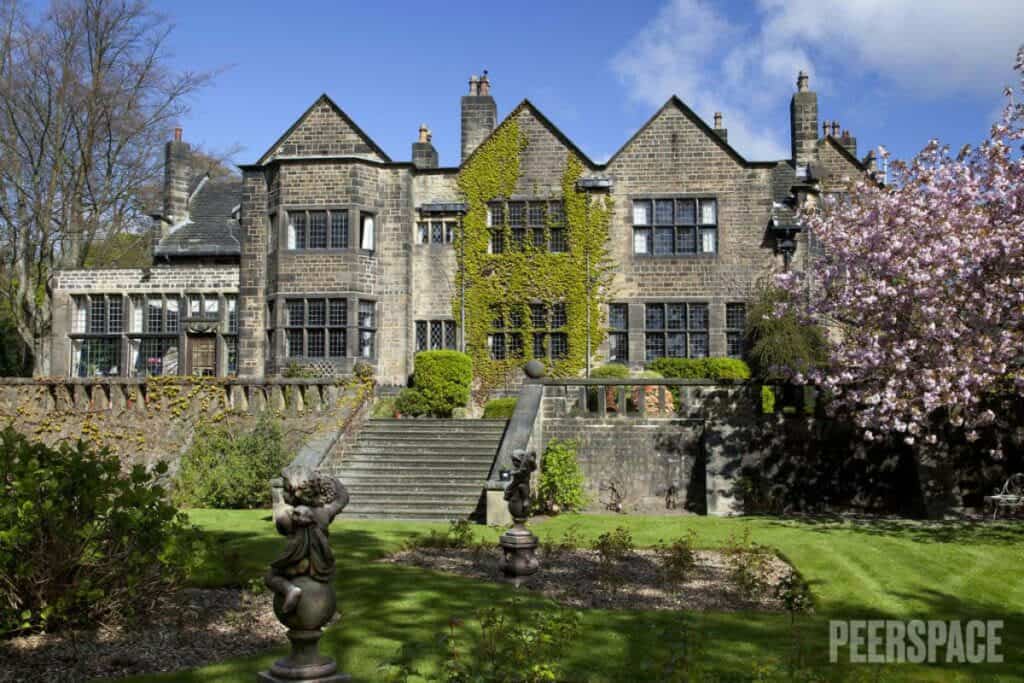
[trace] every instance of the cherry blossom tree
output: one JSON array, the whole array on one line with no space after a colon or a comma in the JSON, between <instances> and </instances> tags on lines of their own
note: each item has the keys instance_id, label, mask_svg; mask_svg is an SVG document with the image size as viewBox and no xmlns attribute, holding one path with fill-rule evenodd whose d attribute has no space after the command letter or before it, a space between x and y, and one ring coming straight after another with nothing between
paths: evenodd
<instances>
[{"instance_id":1,"label":"cherry blossom tree","mask_svg":"<svg viewBox=\"0 0 1024 683\"><path fill-rule=\"evenodd\" d=\"M826 324L832 331L827 363L805 374L792 372L794 381L814 383L829 394L833 408L850 412L868 440L892 433L910 444L935 444L939 433L950 426L965 430L968 441L977 439L979 429L996 421L992 397L1013 393L1024 396L1024 156L1024 106L1015 103L1010 88L1004 115L978 147L966 147L955 155L934 139L910 163L892 162L891 182L884 186L866 177L855 183L849 194L803 213L801 220L822 246L822 253L808 272L781 274L777 280L805 319ZM1024 85L1024 51L1021 47L1015 65Z\"/></svg>"}]
</instances>

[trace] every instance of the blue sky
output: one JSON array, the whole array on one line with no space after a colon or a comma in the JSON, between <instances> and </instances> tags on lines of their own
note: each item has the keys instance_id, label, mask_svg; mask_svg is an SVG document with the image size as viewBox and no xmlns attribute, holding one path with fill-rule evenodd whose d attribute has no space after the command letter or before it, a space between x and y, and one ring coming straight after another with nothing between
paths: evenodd
<instances>
[{"instance_id":1,"label":"blue sky","mask_svg":"<svg viewBox=\"0 0 1024 683\"><path fill-rule=\"evenodd\" d=\"M176 23L169 46L178 69L203 70L225 68L213 85L194 98L191 114L183 121L186 140L216 151L238 146L235 163L253 162L323 91L330 95L395 160L407 160L420 123L429 124L443 165L458 164L460 100L470 75L488 68L501 118L523 98L528 98L597 162L606 160L673 92L710 123L713 111L723 111L731 142L750 159L788 157L789 141L788 105L798 68L807 69L819 98L819 118L837 120L858 138L860 152L882 143L898 157L909 157L933 136L956 146L982 139L1001 107L1003 87L1015 83L1011 67L1017 46L1024 41L1024 14L1012 0L761 0L746 2L707 2L696 0L461 2L349 1L258 2L254 0L155 0L154 7Z\"/></svg>"}]
</instances>

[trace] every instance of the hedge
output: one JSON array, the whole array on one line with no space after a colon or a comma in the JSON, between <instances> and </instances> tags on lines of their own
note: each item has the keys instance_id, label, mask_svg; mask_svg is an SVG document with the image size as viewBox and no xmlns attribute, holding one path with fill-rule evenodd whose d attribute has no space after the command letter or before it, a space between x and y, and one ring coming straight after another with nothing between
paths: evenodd
<instances>
[{"instance_id":1,"label":"hedge","mask_svg":"<svg viewBox=\"0 0 1024 683\"><path fill-rule=\"evenodd\" d=\"M402 391L396 402L396 408L403 415L419 415L428 414L438 417L451 417L453 409L465 406L469 399L472 376L472 359L466 354L450 350L422 351L414 357L413 387Z\"/></svg>"},{"instance_id":2,"label":"hedge","mask_svg":"<svg viewBox=\"0 0 1024 683\"><path fill-rule=\"evenodd\" d=\"M674 379L744 380L751 378L751 371L748 365L740 359L717 357L713 358L660 358L646 365L647 369L661 373L664 377Z\"/></svg>"},{"instance_id":3,"label":"hedge","mask_svg":"<svg viewBox=\"0 0 1024 683\"><path fill-rule=\"evenodd\" d=\"M489 400L484 406L483 415L483 419L507 419L511 417L515 409L517 398L512 397Z\"/></svg>"}]
</instances>

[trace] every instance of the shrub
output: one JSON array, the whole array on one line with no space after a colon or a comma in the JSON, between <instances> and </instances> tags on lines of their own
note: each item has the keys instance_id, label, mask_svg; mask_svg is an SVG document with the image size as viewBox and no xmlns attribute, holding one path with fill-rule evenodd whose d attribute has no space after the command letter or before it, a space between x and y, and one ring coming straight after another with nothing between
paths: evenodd
<instances>
[{"instance_id":1,"label":"shrub","mask_svg":"<svg viewBox=\"0 0 1024 683\"><path fill-rule=\"evenodd\" d=\"M631 533L626 527L620 526L611 531L603 533L594 541L592 546L598 555L598 575L601 581L616 590L623 580L622 574L618 570L618 565L635 551L635 547Z\"/></svg>"},{"instance_id":2,"label":"shrub","mask_svg":"<svg viewBox=\"0 0 1024 683\"><path fill-rule=\"evenodd\" d=\"M371 418L393 418L397 410L396 403L398 402L396 397L378 398L371 409Z\"/></svg>"},{"instance_id":3,"label":"shrub","mask_svg":"<svg viewBox=\"0 0 1024 683\"><path fill-rule=\"evenodd\" d=\"M122 473L120 459L105 449L96 450L84 442L54 446L33 442L9 427L0 433L0 632L53 630L131 619L142 606L152 604L154 596L164 596L184 579L192 567L197 541L184 516L167 501L164 489L155 482L168 471L163 462L148 472L140 464Z\"/></svg>"},{"instance_id":4,"label":"shrub","mask_svg":"<svg viewBox=\"0 0 1024 683\"><path fill-rule=\"evenodd\" d=\"M474 544L474 535L471 523L465 519L449 521L449 528L444 532L433 530L425 535L416 536L411 543L412 547L443 549L468 549Z\"/></svg>"},{"instance_id":5,"label":"shrub","mask_svg":"<svg viewBox=\"0 0 1024 683\"><path fill-rule=\"evenodd\" d=\"M428 402L421 392L413 388L406 388L401 391L394 401L394 408L400 415L415 416L425 415L430 413L430 407Z\"/></svg>"},{"instance_id":6,"label":"shrub","mask_svg":"<svg viewBox=\"0 0 1024 683\"><path fill-rule=\"evenodd\" d=\"M757 376L763 379L776 379L787 371L804 373L825 361L828 355L827 336L821 327L804 323L791 311L781 316L776 316L775 312L778 304L785 303L790 295L780 289L768 287L761 291L757 300L751 308L747 317L746 337L749 350L747 355Z\"/></svg>"},{"instance_id":7,"label":"shrub","mask_svg":"<svg viewBox=\"0 0 1024 683\"><path fill-rule=\"evenodd\" d=\"M537 608L524 608L521 601L514 599L509 603L485 608L476 613L477 625L456 617L450 619L445 632L438 637L429 637L422 641L403 644L393 660L380 665L377 676L385 681L406 683L411 680L425 680L417 667L417 660L434 655L442 661L440 676L428 680L442 680L451 683L472 681L476 683L547 683L570 680L563 669L566 659L565 654L578 639L581 619L579 613L565 609Z\"/></svg>"},{"instance_id":8,"label":"shrub","mask_svg":"<svg viewBox=\"0 0 1024 683\"><path fill-rule=\"evenodd\" d=\"M427 412L438 417L450 417L454 409L465 405L469 399L472 376L472 362L470 356L460 352L448 350L419 352L415 357L414 364L413 387L421 393L428 408Z\"/></svg>"},{"instance_id":9,"label":"shrub","mask_svg":"<svg viewBox=\"0 0 1024 683\"><path fill-rule=\"evenodd\" d=\"M646 365L647 369L661 373L665 378L680 379L746 380L751 377L751 370L743 360L732 358L659 358Z\"/></svg>"},{"instance_id":10,"label":"shrub","mask_svg":"<svg viewBox=\"0 0 1024 683\"><path fill-rule=\"evenodd\" d=\"M182 457L175 483L174 498L180 505L191 507L231 508L252 508L267 507L271 504L270 481L279 475L291 458L284 445L282 433L278 424L268 417L262 417L250 432L238 433L236 429L222 425L200 424L190 446Z\"/></svg>"},{"instance_id":11,"label":"shrub","mask_svg":"<svg viewBox=\"0 0 1024 683\"><path fill-rule=\"evenodd\" d=\"M691 529L687 534L668 544L659 541L655 549L655 553L658 559L662 576L665 582L672 585L680 585L687 580L697 562L697 557L695 548L696 542L696 532Z\"/></svg>"},{"instance_id":12,"label":"shrub","mask_svg":"<svg viewBox=\"0 0 1024 683\"><path fill-rule=\"evenodd\" d=\"M485 404L483 414L483 419L507 419L512 417L517 401L517 397L509 397L490 400Z\"/></svg>"},{"instance_id":13,"label":"shrub","mask_svg":"<svg viewBox=\"0 0 1024 683\"><path fill-rule=\"evenodd\" d=\"M364 382L369 382L373 380L375 374L375 370L372 364L364 361L359 361L354 364L353 373L356 378Z\"/></svg>"},{"instance_id":14,"label":"shrub","mask_svg":"<svg viewBox=\"0 0 1024 683\"><path fill-rule=\"evenodd\" d=\"M745 599L754 600L768 588L768 564L772 555L770 550L766 547L752 542L749 529L745 529L741 536L731 534L727 540L725 552L728 560L730 576L737 586L741 594Z\"/></svg>"},{"instance_id":15,"label":"shrub","mask_svg":"<svg viewBox=\"0 0 1024 683\"><path fill-rule=\"evenodd\" d=\"M600 378L625 379L630 376L630 371L627 365L619 363L611 363L592 369L590 378Z\"/></svg>"},{"instance_id":16,"label":"shrub","mask_svg":"<svg viewBox=\"0 0 1024 683\"><path fill-rule=\"evenodd\" d=\"M584 480L582 471L576 458L577 441L552 439L547 445L542 458L541 471L537 488L539 501L548 510L553 512L578 510L586 506L588 501L584 489Z\"/></svg>"}]
</instances>

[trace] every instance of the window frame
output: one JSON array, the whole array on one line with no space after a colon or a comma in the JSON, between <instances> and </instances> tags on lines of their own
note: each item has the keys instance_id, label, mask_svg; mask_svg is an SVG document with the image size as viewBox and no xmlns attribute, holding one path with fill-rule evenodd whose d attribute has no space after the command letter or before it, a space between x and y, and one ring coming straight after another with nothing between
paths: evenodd
<instances>
[{"instance_id":1,"label":"window frame","mask_svg":"<svg viewBox=\"0 0 1024 683\"><path fill-rule=\"evenodd\" d=\"M487 203L486 225L489 232L487 254L494 255L510 252L538 251L545 253L568 253L571 249L569 242L563 202L561 199L536 197L528 198L516 197L507 199L496 199ZM513 215L518 217L514 222Z\"/></svg>"},{"instance_id":2,"label":"window frame","mask_svg":"<svg viewBox=\"0 0 1024 683\"><path fill-rule=\"evenodd\" d=\"M282 327L284 339L284 358L290 360L319 361L337 361L348 357L348 334L351 326L348 313L349 297L326 295L319 296L296 296L284 298ZM322 304L322 316L317 324L311 322L312 304ZM333 314L335 302L341 302L342 324L338 324ZM301 319L297 325L292 316L294 304L301 304ZM312 340L318 338L323 341L319 344L321 354L311 355ZM333 353L334 341L341 338L341 355ZM300 342L300 353L293 353L293 344L297 335Z\"/></svg>"},{"instance_id":3,"label":"window frame","mask_svg":"<svg viewBox=\"0 0 1024 683\"><path fill-rule=\"evenodd\" d=\"M282 234L276 236L282 252L297 253L311 252L315 253L352 251L353 232L352 227L352 214L360 216L364 213L375 213L366 209L349 205L327 205L323 206L303 205L281 207L270 214L274 223L279 215L284 215L281 225L271 228L275 232L279 230ZM324 230L325 246L310 246L310 238L312 222L311 214L324 213ZM345 226L343 244L339 246L335 243L334 214L345 215ZM293 233L293 216L303 215L305 225L300 247L300 236L297 230ZM271 252L275 249L270 247Z\"/></svg>"},{"instance_id":4,"label":"window frame","mask_svg":"<svg viewBox=\"0 0 1024 683\"><path fill-rule=\"evenodd\" d=\"M415 353L436 350L458 350L458 340L455 320L450 318L431 318L414 320L414 343ZM434 333L435 326L439 326L441 337L440 345L434 345Z\"/></svg>"},{"instance_id":5,"label":"window frame","mask_svg":"<svg viewBox=\"0 0 1024 683\"><path fill-rule=\"evenodd\" d=\"M721 212L721 200L718 195L709 193L681 193L677 194L643 194L629 197L630 205L629 222L631 229L631 256L639 258L716 258L720 252ZM659 251L659 234L667 230L672 230L672 251ZM672 220L667 222L658 217L658 204L672 201ZM693 222L683 220L680 204L693 201ZM714 205L714 223L703 221L704 213L703 206L706 201ZM694 251L680 249L685 232L692 232L694 243ZM649 207L645 222L637 222L637 207L646 202ZM704 250L704 234L711 235L713 250ZM643 240L645 251L637 251L640 235L647 235Z\"/></svg>"},{"instance_id":6,"label":"window frame","mask_svg":"<svg viewBox=\"0 0 1024 683\"><path fill-rule=\"evenodd\" d=\"M629 304L621 302L609 302L608 327L608 337L609 341L608 362L613 363L628 364L630 359L629 340ZM622 319L624 326L613 326L613 309L620 309L625 310ZM618 340L614 346L620 346L623 353L622 356L615 354L612 342L613 339Z\"/></svg>"},{"instance_id":7,"label":"window frame","mask_svg":"<svg viewBox=\"0 0 1024 683\"><path fill-rule=\"evenodd\" d=\"M644 302L644 362L648 363L663 357L670 358L705 358L710 356L710 304L705 301L689 301L666 300ZM702 338L704 342L704 355L697 355L693 353L695 338ZM704 310L703 326L699 327L694 325L694 310ZM651 324L651 311L661 308L660 326ZM682 314L681 318L676 318L679 324L674 325L670 307L681 307ZM660 340L661 355L652 355L651 349L655 340ZM682 348L682 354L670 353L670 349L675 349ZM681 340L672 344L670 337L677 337Z\"/></svg>"},{"instance_id":8,"label":"window frame","mask_svg":"<svg viewBox=\"0 0 1024 683\"><path fill-rule=\"evenodd\" d=\"M727 302L725 305L725 335L726 341L725 348L727 357L736 358L743 358L746 352L745 343L745 335L747 306L746 302ZM731 320L730 309L735 310L737 306L741 309L741 318L737 326L735 316ZM731 347L734 343L737 349L734 354Z\"/></svg>"}]
</instances>

